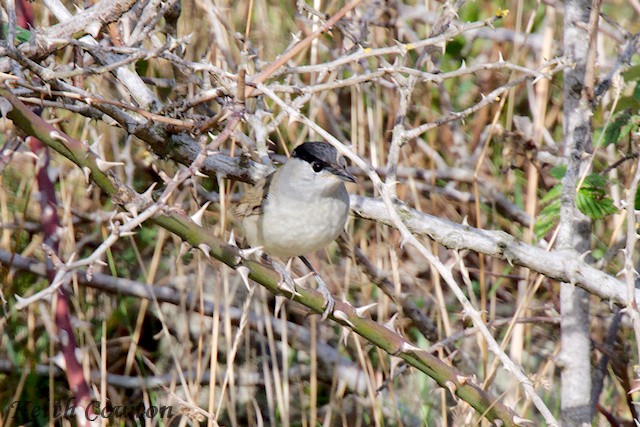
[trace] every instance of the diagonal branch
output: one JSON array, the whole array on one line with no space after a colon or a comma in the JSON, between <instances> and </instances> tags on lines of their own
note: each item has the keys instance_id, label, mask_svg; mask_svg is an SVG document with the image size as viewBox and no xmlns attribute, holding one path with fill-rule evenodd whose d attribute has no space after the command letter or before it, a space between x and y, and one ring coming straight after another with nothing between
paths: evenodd
<instances>
[{"instance_id":1,"label":"diagonal branch","mask_svg":"<svg viewBox=\"0 0 640 427\"><path fill-rule=\"evenodd\" d=\"M516 426L522 419L513 413L510 409L473 383L471 379L431 354L416 347L396 332L363 316L356 308L345 302L336 301L336 308L331 318L343 326L349 328L389 354L400 358L433 378L441 387L445 387L473 407L490 421L499 420L505 426ZM0 88L0 95L8 100L13 108L7 115L21 130L41 139L43 143L57 151L81 167L90 169L90 179L122 206L122 199L131 201L136 200L136 193L118 180L115 175L103 171L97 166L96 157L79 142L55 129L33 113L8 89ZM237 247L225 244L203 229L181 211L171 210L158 215L151 221L176 234L193 247L206 248L207 254L235 269L241 268L248 273L248 277L262 285L275 295L282 295L278 275L257 262L242 259ZM292 299L321 314L324 309L324 297L316 290L298 287Z\"/></svg>"}]
</instances>

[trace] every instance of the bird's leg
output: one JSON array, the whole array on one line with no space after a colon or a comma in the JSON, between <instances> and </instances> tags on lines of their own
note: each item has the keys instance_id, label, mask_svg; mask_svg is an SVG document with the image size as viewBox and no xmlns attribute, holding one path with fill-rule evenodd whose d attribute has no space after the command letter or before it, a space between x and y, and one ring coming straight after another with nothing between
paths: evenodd
<instances>
[{"instance_id":1,"label":"bird's leg","mask_svg":"<svg viewBox=\"0 0 640 427\"><path fill-rule=\"evenodd\" d=\"M303 256L298 256L301 260L313 274L315 279L316 279L318 292L321 292L325 300L326 304L324 311L323 311L321 319L324 320L332 313L335 305L335 301L330 292L327 285L316 271L308 260Z\"/></svg>"},{"instance_id":2,"label":"bird's leg","mask_svg":"<svg viewBox=\"0 0 640 427\"><path fill-rule=\"evenodd\" d=\"M290 274L291 268L291 262L289 261L286 266L275 260L263 254L263 259L270 263L273 268L280 276L280 280L278 284L278 289L282 290L291 294L290 298L292 298L298 294L295 289L295 283Z\"/></svg>"}]
</instances>

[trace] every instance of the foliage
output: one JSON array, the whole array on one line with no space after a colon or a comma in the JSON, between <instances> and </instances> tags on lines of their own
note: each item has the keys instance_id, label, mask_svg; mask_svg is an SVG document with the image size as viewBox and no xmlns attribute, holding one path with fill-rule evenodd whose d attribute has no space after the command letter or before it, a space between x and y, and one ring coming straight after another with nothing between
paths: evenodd
<instances>
[{"instance_id":1,"label":"foliage","mask_svg":"<svg viewBox=\"0 0 640 427\"><path fill-rule=\"evenodd\" d=\"M607 196L607 190L608 186L605 178L598 174L589 174L585 178L582 184L579 188L576 194L576 207L584 214L593 220L601 220L607 216L618 212L618 210L614 205L613 199ZM545 196L540 200L540 204L544 206L539 215L534 227L534 231L537 237L541 238L549 232L557 223L560 218L561 199L563 186L561 184L557 184L549 190ZM550 172L556 179L561 180L564 176L566 169L565 167L557 167Z\"/></svg>"}]
</instances>

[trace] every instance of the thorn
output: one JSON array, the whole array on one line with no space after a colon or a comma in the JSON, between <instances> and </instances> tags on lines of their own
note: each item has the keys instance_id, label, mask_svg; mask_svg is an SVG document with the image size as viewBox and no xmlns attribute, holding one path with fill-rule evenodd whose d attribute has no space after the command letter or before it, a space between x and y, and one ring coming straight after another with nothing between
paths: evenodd
<instances>
[{"instance_id":1,"label":"thorn","mask_svg":"<svg viewBox=\"0 0 640 427\"><path fill-rule=\"evenodd\" d=\"M209 176L203 173L198 170L197 169L194 173L195 176L205 178L209 178Z\"/></svg>"},{"instance_id":2,"label":"thorn","mask_svg":"<svg viewBox=\"0 0 640 427\"><path fill-rule=\"evenodd\" d=\"M101 25L99 21L92 21L85 29L85 31L93 37L97 37L99 34L101 29Z\"/></svg>"},{"instance_id":3,"label":"thorn","mask_svg":"<svg viewBox=\"0 0 640 427\"><path fill-rule=\"evenodd\" d=\"M230 235L229 236L228 243L229 245L237 247L237 244L235 238L234 229L231 229Z\"/></svg>"},{"instance_id":4,"label":"thorn","mask_svg":"<svg viewBox=\"0 0 640 427\"><path fill-rule=\"evenodd\" d=\"M592 251L590 250L588 250L577 257L581 261L586 262L585 260L588 255L592 253Z\"/></svg>"},{"instance_id":5,"label":"thorn","mask_svg":"<svg viewBox=\"0 0 640 427\"><path fill-rule=\"evenodd\" d=\"M464 385L470 378L466 376L461 375L457 375L456 378L460 385Z\"/></svg>"},{"instance_id":6,"label":"thorn","mask_svg":"<svg viewBox=\"0 0 640 427\"><path fill-rule=\"evenodd\" d=\"M460 68L459 66L459 70L463 70L467 68L466 62L463 58Z\"/></svg>"},{"instance_id":7,"label":"thorn","mask_svg":"<svg viewBox=\"0 0 640 427\"><path fill-rule=\"evenodd\" d=\"M532 81L533 86L534 85L541 80L545 78L545 75L542 74L538 76Z\"/></svg>"},{"instance_id":8,"label":"thorn","mask_svg":"<svg viewBox=\"0 0 640 427\"><path fill-rule=\"evenodd\" d=\"M104 261L100 259L97 259L95 262L95 264L97 264L101 266L105 266L105 267L109 265Z\"/></svg>"},{"instance_id":9,"label":"thorn","mask_svg":"<svg viewBox=\"0 0 640 427\"><path fill-rule=\"evenodd\" d=\"M292 114L288 115L288 124L291 125L292 125L297 122L301 122L301 120L299 116L299 113L294 113L296 114Z\"/></svg>"},{"instance_id":10,"label":"thorn","mask_svg":"<svg viewBox=\"0 0 640 427\"><path fill-rule=\"evenodd\" d=\"M468 218L469 217L465 215L462 222L462 225L467 226L469 225Z\"/></svg>"},{"instance_id":11,"label":"thorn","mask_svg":"<svg viewBox=\"0 0 640 427\"><path fill-rule=\"evenodd\" d=\"M456 393L457 387L457 385L451 381L449 380L450 381L446 381L445 385L446 387L450 392L452 396L456 401L457 399Z\"/></svg>"},{"instance_id":12,"label":"thorn","mask_svg":"<svg viewBox=\"0 0 640 427\"><path fill-rule=\"evenodd\" d=\"M347 324L352 328L354 328L355 327L351 321L349 320L348 315L344 312L340 310L334 310L333 313L333 317Z\"/></svg>"},{"instance_id":13,"label":"thorn","mask_svg":"<svg viewBox=\"0 0 640 427\"><path fill-rule=\"evenodd\" d=\"M360 318L364 318L364 314L370 309L376 306L379 303L372 303L355 309L356 315Z\"/></svg>"},{"instance_id":14,"label":"thorn","mask_svg":"<svg viewBox=\"0 0 640 427\"><path fill-rule=\"evenodd\" d=\"M350 334L352 330L351 329L344 326L341 327L341 332L340 341L345 347L347 344L347 342L349 335Z\"/></svg>"},{"instance_id":15,"label":"thorn","mask_svg":"<svg viewBox=\"0 0 640 427\"><path fill-rule=\"evenodd\" d=\"M4 119L6 119L7 114L13 109L13 107L10 102L6 99L2 97L0 97L0 116Z\"/></svg>"},{"instance_id":16,"label":"thorn","mask_svg":"<svg viewBox=\"0 0 640 427\"><path fill-rule=\"evenodd\" d=\"M17 306L20 307L19 309L25 306L26 306L26 299L16 294L13 296L15 297L17 302Z\"/></svg>"},{"instance_id":17,"label":"thorn","mask_svg":"<svg viewBox=\"0 0 640 427\"><path fill-rule=\"evenodd\" d=\"M398 367L403 361L401 358L394 356L390 356L390 374L391 378L393 378L396 370Z\"/></svg>"},{"instance_id":18,"label":"thorn","mask_svg":"<svg viewBox=\"0 0 640 427\"><path fill-rule=\"evenodd\" d=\"M32 158L34 161L38 161L39 159L38 155L35 154L35 153L28 151L30 152L24 151L26 152L20 152L20 154L24 155L24 156Z\"/></svg>"},{"instance_id":19,"label":"thorn","mask_svg":"<svg viewBox=\"0 0 640 427\"><path fill-rule=\"evenodd\" d=\"M398 315L397 311L384 325L386 327L390 330L394 332L396 332L395 326L395 322L398 316Z\"/></svg>"},{"instance_id":20,"label":"thorn","mask_svg":"<svg viewBox=\"0 0 640 427\"><path fill-rule=\"evenodd\" d=\"M198 249L200 249L208 259L211 259L210 253L211 247L208 245L204 243L200 243L202 244L198 245Z\"/></svg>"},{"instance_id":21,"label":"thorn","mask_svg":"<svg viewBox=\"0 0 640 427\"><path fill-rule=\"evenodd\" d=\"M498 62L500 63L504 62L504 61L501 51L498 51Z\"/></svg>"},{"instance_id":22,"label":"thorn","mask_svg":"<svg viewBox=\"0 0 640 427\"><path fill-rule=\"evenodd\" d=\"M278 288L282 291L287 292L291 294L291 298L295 298L293 297L297 296L301 297L303 295L296 291L295 287L293 286L285 280L282 280L282 281L278 283Z\"/></svg>"},{"instance_id":23,"label":"thorn","mask_svg":"<svg viewBox=\"0 0 640 427\"><path fill-rule=\"evenodd\" d=\"M4 150L2 154L4 157L8 157L12 155L19 156L24 156L33 159L34 161L38 161L39 157L34 153L30 151L21 151L19 152L6 149L7 150Z\"/></svg>"},{"instance_id":24,"label":"thorn","mask_svg":"<svg viewBox=\"0 0 640 427\"><path fill-rule=\"evenodd\" d=\"M413 352L423 351L422 349L406 341L405 340L402 344L401 349L402 353Z\"/></svg>"},{"instance_id":25,"label":"thorn","mask_svg":"<svg viewBox=\"0 0 640 427\"><path fill-rule=\"evenodd\" d=\"M187 253L192 247L189 243L183 241L180 246L179 255L181 257Z\"/></svg>"},{"instance_id":26,"label":"thorn","mask_svg":"<svg viewBox=\"0 0 640 427\"><path fill-rule=\"evenodd\" d=\"M249 276L250 270L245 266L240 266L236 268L236 270L240 275L246 288L250 291L251 287L249 283Z\"/></svg>"},{"instance_id":27,"label":"thorn","mask_svg":"<svg viewBox=\"0 0 640 427\"><path fill-rule=\"evenodd\" d=\"M118 231L118 237L124 237L131 236L135 236L137 233L133 231L124 231L122 232Z\"/></svg>"},{"instance_id":28,"label":"thorn","mask_svg":"<svg viewBox=\"0 0 640 427\"><path fill-rule=\"evenodd\" d=\"M103 134L100 134L96 139L94 143L89 146L90 150L94 153L99 156L103 156L103 152L101 148L101 144L103 139Z\"/></svg>"},{"instance_id":29,"label":"thorn","mask_svg":"<svg viewBox=\"0 0 640 427\"><path fill-rule=\"evenodd\" d=\"M66 371L66 363L64 358L61 352L58 352L52 359L53 363L59 368L63 371Z\"/></svg>"},{"instance_id":30,"label":"thorn","mask_svg":"<svg viewBox=\"0 0 640 427\"><path fill-rule=\"evenodd\" d=\"M528 425L534 425L533 421L523 418L517 415L514 415L512 419L515 425L519 426Z\"/></svg>"},{"instance_id":31,"label":"thorn","mask_svg":"<svg viewBox=\"0 0 640 427\"><path fill-rule=\"evenodd\" d=\"M314 273L312 272L310 272L306 274L293 280L294 283L299 286L304 285L304 284L308 278L314 275Z\"/></svg>"},{"instance_id":32,"label":"thorn","mask_svg":"<svg viewBox=\"0 0 640 427\"><path fill-rule=\"evenodd\" d=\"M355 310L355 308L350 302L346 300L346 297L347 296L343 295L342 302L349 307Z\"/></svg>"},{"instance_id":33,"label":"thorn","mask_svg":"<svg viewBox=\"0 0 640 427\"><path fill-rule=\"evenodd\" d=\"M247 258L252 255L252 254L262 250L262 246L260 246L258 247L239 250L239 253L241 257L246 259Z\"/></svg>"},{"instance_id":34,"label":"thorn","mask_svg":"<svg viewBox=\"0 0 640 427\"><path fill-rule=\"evenodd\" d=\"M130 203L130 208L133 204L133 208L136 213L135 217L134 214L128 211L123 211L119 213L117 213L117 217L121 219L123 224L126 224L134 219L138 215L137 206L132 203ZM118 225L120 225L120 223L118 220ZM141 223L139 226L141 229Z\"/></svg>"},{"instance_id":35,"label":"thorn","mask_svg":"<svg viewBox=\"0 0 640 427\"><path fill-rule=\"evenodd\" d=\"M125 209L129 212L135 217L137 217L139 213L139 211L137 205L134 203L133 202L125 204Z\"/></svg>"},{"instance_id":36,"label":"thorn","mask_svg":"<svg viewBox=\"0 0 640 427\"><path fill-rule=\"evenodd\" d=\"M196 213L191 216L191 218L195 223L201 227L203 227L202 219L204 213L211 202L207 201Z\"/></svg>"},{"instance_id":37,"label":"thorn","mask_svg":"<svg viewBox=\"0 0 640 427\"><path fill-rule=\"evenodd\" d=\"M149 201L153 201L152 199L152 195L153 191L157 184L156 182L155 182L151 184L145 192L141 194L141 198L142 197Z\"/></svg>"},{"instance_id":38,"label":"thorn","mask_svg":"<svg viewBox=\"0 0 640 427\"><path fill-rule=\"evenodd\" d=\"M49 135L52 139L60 141L66 143L67 141L67 139L59 132L55 130L49 133Z\"/></svg>"},{"instance_id":39,"label":"thorn","mask_svg":"<svg viewBox=\"0 0 640 427\"><path fill-rule=\"evenodd\" d=\"M103 172L104 172L115 166L124 166L124 162L113 162L105 161L99 158L96 159L96 164L99 169Z\"/></svg>"},{"instance_id":40,"label":"thorn","mask_svg":"<svg viewBox=\"0 0 640 427\"><path fill-rule=\"evenodd\" d=\"M279 313L287 298L281 295L277 295L275 296L275 300L274 317L276 317L277 318Z\"/></svg>"},{"instance_id":41,"label":"thorn","mask_svg":"<svg viewBox=\"0 0 640 427\"><path fill-rule=\"evenodd\" d=\"M85 182L88 183L90 182L90 178L91 170L90 168L85 166L86 167L82 167L82 170L84 174L85 178Z\"/></svg>"},{"instance_id":42,"label":"thorn","mask_svg":"<svg viewBox=\"0 0 640 427\"><path fill-rule=\"evenodd\" d=\"M168 45L172 47L172 49L175 48L176 39L173 36L169 35L165 41L167 44ZM144 58L147 59L149 58Z\"/></svg>"}]
</instances>

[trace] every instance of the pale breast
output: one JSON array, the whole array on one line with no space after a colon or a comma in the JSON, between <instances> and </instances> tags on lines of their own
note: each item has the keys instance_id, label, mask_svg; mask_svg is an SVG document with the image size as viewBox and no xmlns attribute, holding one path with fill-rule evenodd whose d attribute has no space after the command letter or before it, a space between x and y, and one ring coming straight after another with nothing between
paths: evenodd
<instances>
[{"instance_id":1,"label":"pale breast","mask_svg":"<svg viewBox=\"0 0 640 427\"><path fill-rule=\"evenodd\" d=\"M289 197L270 199L264 208L263 215L248 217L243 221L245 232L251 246L262 246L267 254L284 259L314 252L324 247L337 238L344 228L348 214L349 206L348 192L343 188L332 197L325 197L309 202Z\"/></svg>"}]
</instances>

